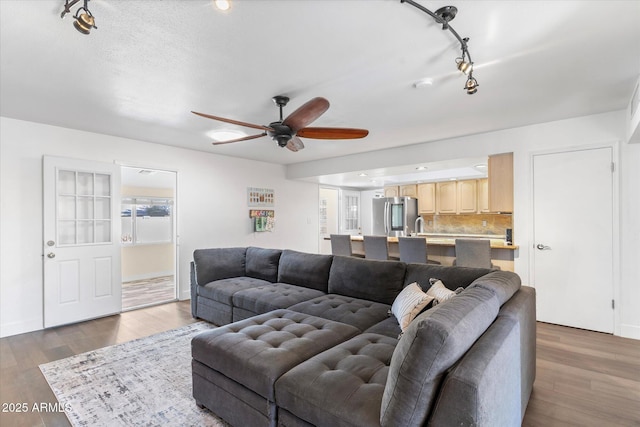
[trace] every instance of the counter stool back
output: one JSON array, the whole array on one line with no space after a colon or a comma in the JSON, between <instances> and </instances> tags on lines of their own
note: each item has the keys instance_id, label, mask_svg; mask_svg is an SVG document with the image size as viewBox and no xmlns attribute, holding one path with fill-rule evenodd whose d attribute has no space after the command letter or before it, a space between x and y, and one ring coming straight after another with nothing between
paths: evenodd
<instances>
[{"instance_id":1,"label":"counter stool back","mask_svg":"<svg viewBox=\"0 0 640 427\"><path fill-rule=\"evenodd\" d=\"M387 238L386 236L363 236L365 256L366 259L383 260L388 260L389 258Z\"/></svg>"},{"instance_id":2,"label":"counter stool back","mask_svg":"<svg viewBox=\"0 0 640 427\"><path fill-rule=\"evenodd\" d=\"M349 256L353 255L351 239L351 235L331 234L330 237L332 254L334 255Z\"/></svg>"},{"instance_id":3,"label":"counter stool back","mask_svg":"<svg viewBox=\"0 0 640 427\"><path fill-rule=\"evenodd\" d=\"M455 239L455 249L456 257L454 261L454 265L464 267L491 268L495 268L491 262L491 253L490 240L486 239Z\"/></svg>"},{"instance_id":4,"label":"counter stool back","mask_svg":"<svg viewBox=\"0 0 640 427\"><path fill-rule=\"evenodd\" d=\"M415 237L398 237L398 241L399 257L400 261L407 263L419 263L440 264L440 262L428 259L427 243L425 238Z\"/></svg>"}]
</instances>

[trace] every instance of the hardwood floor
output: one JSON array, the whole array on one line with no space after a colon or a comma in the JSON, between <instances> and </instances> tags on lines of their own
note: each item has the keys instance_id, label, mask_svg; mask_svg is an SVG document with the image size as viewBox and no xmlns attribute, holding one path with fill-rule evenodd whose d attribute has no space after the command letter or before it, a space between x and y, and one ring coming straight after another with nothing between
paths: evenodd
<instances>
[{"instance_id":1,"label":"hardwood floor","mask_svg":"<svg viewBox=\"0 0 640 427\"><path fill-rule=\"evenodd\" d=\"M172 275L141 280L131 281L122 283L122 310L128 310L153 304L164 303L176 300L176 296L174 276Z\"/></svg>"},{"instance_id":2,"label":"hardwood floor","mask_svg":"<svg viewBox=\"0 0 640 427\"><path fill-rule=\"evenodd\" d=\"M640 426L640 341L626 339L604 334L542 323L538 323L537 340L537 377L523 424L525 426ZM5 405L25 403L28 409L25 413L0 412L0 426L69 426L65 415L55 411L33 412L33 404L50 403L54 405L56 401L37 365L84 352L146 336L195 322L190 316L190 301L182 301L126 312L119 315L52 329L24 334L0 339L0 402L5 410Z\"/></svg>"}]
</instances>

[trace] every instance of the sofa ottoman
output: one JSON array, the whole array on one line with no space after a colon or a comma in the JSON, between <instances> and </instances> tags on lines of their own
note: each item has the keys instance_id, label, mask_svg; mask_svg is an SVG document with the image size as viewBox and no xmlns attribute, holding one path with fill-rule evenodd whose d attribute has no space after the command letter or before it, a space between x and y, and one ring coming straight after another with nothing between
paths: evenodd
<instances>
[{"instance_id":1,"label":"sofa ottoman","mask_svg":"<svg viewBox=\"0 0 640 427\"><path fill-rule=\"evenodd\" d=\"M288 310L280 309L202 333L192 339L192 349L193 395L198 405L206 407L232 425L270 426L276 424L276 414L274 385L280 376L304 361L357 335L360 331L352 326Z\"/></svg>"},{"instance_id":2,"label":"sofa ottoman","mask_svg":"<svg viewBox=\"0 0 640 427\"><path fill-rule=\"evenodd\" d=\"M373 426L379 424L380 409L392 355L399 340L377 334L365 333L355 337L304 362L282 376L276 383L276 399L278 403L278 425L283 427L316 426Z\"/></svg>"}]
</instances>

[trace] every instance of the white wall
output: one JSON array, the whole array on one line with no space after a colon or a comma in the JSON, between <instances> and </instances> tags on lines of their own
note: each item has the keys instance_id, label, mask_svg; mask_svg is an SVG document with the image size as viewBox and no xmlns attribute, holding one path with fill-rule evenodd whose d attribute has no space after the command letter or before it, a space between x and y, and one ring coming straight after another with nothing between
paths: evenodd
<instances>
[{"instance_id":1,"label":"white wall","mask_svg":"<svg viewBox=\"0 0 640 427\"><path fill-rule=\"evenodd\" d=\"M195 248L255 245L256 246L294 249L307 252L318 252L318 188L316 184L286 180L283 166L233 158L139 141L16 120L2 117L0 125L0 337L41 329L43 325L42 232L42 155L51 155L109 162L117 161L127 165L178 171L178 195L177 199L179 246L179 295L181 299L189 299L189 263ZM276 227L273 233L253 233L246 200L247 186L273 188L276 195Z\"/></svg>"},{"instance_id":2,"label":"white wall","mask_svg":"<svg viewBox=\"0 0 640 427\"><path fill-rule=\"evenodd\" d=\"M530 250L533 246L531 224L532 201L531 196L531 154L540 151L597 144L619 143L618 175L620 184L618 197L620 216L620 291L617 300L619 308L616 334L640 340L640 214L640 161L639 144L628 144L627 139L627 111L613 112L493 132L426 143L332 159L294 164L287 167L287 177L294 179L312 177L318 175L359 171L363 169L405 165L408 158L413 163L442 161L465 157L477 157L506 152L514 152L514 242L521 248L516 252L515 269L525 284L531 284L529 266Z\"/></svg>"}]
</instances>

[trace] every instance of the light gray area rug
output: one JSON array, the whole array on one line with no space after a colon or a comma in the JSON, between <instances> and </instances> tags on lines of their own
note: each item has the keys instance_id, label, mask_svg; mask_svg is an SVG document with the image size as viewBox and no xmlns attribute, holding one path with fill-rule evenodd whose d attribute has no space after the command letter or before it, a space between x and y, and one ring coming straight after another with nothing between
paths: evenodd
<instances>
[{"instance_id":1,"label":"light gray area rug","mask_svg":"<svg viewBox=\"0 0 640 427\"><path fill-rule=\"evenodd\" d=\"M221 427L227 425L208 411L197 407L192 396L191 355L191 338L201 332L216 327L205 322L198 322L180 328L41 365L41 370L73 426L208 426Z\"/></svg>"}]
</instances>

